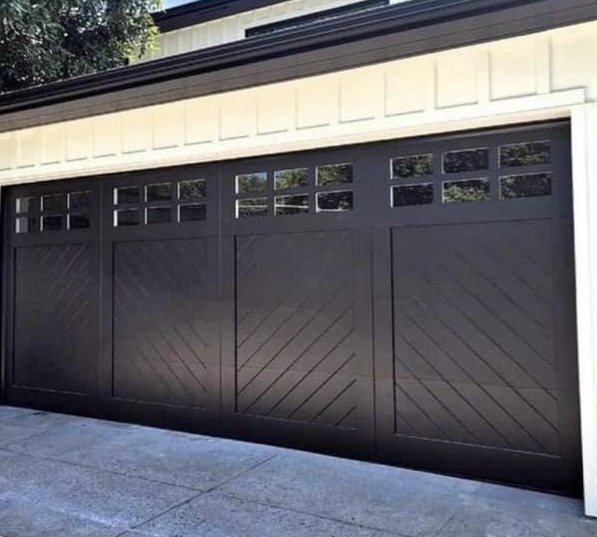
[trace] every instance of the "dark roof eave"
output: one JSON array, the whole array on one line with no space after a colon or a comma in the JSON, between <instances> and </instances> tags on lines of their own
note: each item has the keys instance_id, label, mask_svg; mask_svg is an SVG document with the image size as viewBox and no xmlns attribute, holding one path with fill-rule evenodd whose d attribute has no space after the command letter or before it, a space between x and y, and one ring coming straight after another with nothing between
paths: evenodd
<instances>
[{"instance_id":1,"label":"dark roof eave","mask_svg":"<svg viewBox=\"0 0 597 537\"><path fill-rule=\"evenodd\" d=\"M286 32L258 37L142 63L126 67L0 95L0 115L41 107L195 75L200 75L300 53L410 30L429 27L442 22L455 21L475 16L486 15L509 8L544 3L550 0L418 0L319 23ZM441 43L433 42L428 45L430 50L441 49ZM586 4L597 7L597 0L585 0ZM557 27L557 20L550 16L550 23Z\"/></svg>"}]
</instances>

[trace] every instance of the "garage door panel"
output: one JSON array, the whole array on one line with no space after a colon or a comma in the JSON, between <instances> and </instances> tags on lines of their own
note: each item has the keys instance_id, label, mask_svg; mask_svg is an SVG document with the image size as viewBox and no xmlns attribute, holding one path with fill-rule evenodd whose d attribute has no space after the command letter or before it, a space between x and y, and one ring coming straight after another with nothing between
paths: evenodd
<instances>
[{"instance_id":1,"label":"garage door panel","mask_svg":"<svg viewBox=\"0 0 597 537\"><path fill-rule=\"evenodd\" d=\"M401 328L400 353L412 354L412 349L404 349L403 341L406 337L414 350L427 357L428 353L438 356L433 362L435 367L451 380L459 380L463 374L467 377L471 374L480 381L491 383L501 382L522 386L535 386L538 379L548 386L556 376L554 366L547 361L520 336L492 314L484 304L472 300L470 293L462 288L442 291L442 286L429 286L428 281L418 276L409 280L408 289L417 288L416 299L409 298L404 305L396 303L396 316Z\"/></svg>"},{"instance_id":2,"label":"garage door panel","mask_svg":"<svg viewBox=\"0 0 597 537\"><path fill-rule=\"evenodd\" d=\"M240 324L237 334L236 408L239 413L325 425L352 427L357 414L360 396L355 387L358 379L357 354L355 347L355 256L353 231L323 231L266 236L238 237L236 243L237 288L236 293ZM254 332L247 336L242 325L253 326ZM255 317L260 320L253 323L251 317Z\"/></svg>"},{"instance_id":3,"label":"garage door panel","mask_svg":"<svg viewBox=\"0 0 597 537\"><path fill-rule=\"evenodd\" d=\"M397 367L397 374L401 376L430 379L428 380L448 378L454 381L464 381L470 378L465 369L446 352L441 336L436 338L429 335L429 329L426 325L416 321L410 316L406 314L403 308L397 305L395 312L395 323L400 326L400 331L396 335L396 356L400 357Z\"/></svg>"},{"instance_id":4,"label":"garage door panel","mask_svg":"<svg viewBox=\"0 0 597 537\"><path fill-rule=\"evenodd\" d=\"M539 296L537 286L531 283L537 270L534 262L513 263L512 250L527 252L526 246L539 259L553 256L551 221L544 220L394 229L392 237L393 248L396 434L423 439L483 446L558 457L562 455L561 438L567 434L562 427L559 414L558 367L554 354L554 347L559 328L554 318L552 297L559 284L549 266L543 268L543 278L549 276L549 286Z\"/></svg>"},{"instance_id":5,"label":"garage door panel","mask_svg":"<svg viewBox=\"0 0 597 537\"><path fill-rule=\"evenodd\" d=\"M461 236L461 225L417 229L404 241L395 236L394 245L396 253L395 278L401 279L395 294L397 309L404 309L412 320L420 318L417 324L427 340L446 349L446 338L451 339L453 350L458 340L470 350L471 361L467 361L467 368L482 361L508 383L524 387L539 385L556 388L556 366L554 356L553 303L546 303L543 308L545 318L551 322L546 326L539 324L513 300L507 298L492 275L493 265L479 266L474 270L469 270L469 259L480 255L476 248L465 249L461 246L455 254L450 244L451 233ZM475 240L482 240L493 246L493 237L502 235L500 228L518 226L520 236L524 236L528 223L472 224L477 236ZM432 259L420 244L434 244ZM544 229L549 233L550 225L547 221ZM462 358L462 352L457 352L458 360Z\"/></svg>"},{"instance_id":6,"label":"garage door panel","mask_svg":"<svg viewBox=\"0 0 597 537\"><path fill-rule=\"evenodd\" d=\"M475 225L478 235L477 239L493 245L497 251L490 256L473 244L467 250L458 245L451 249L441 245L442 236L448 239L450 233L449 228L437 232L429 245L434 253L434 261L429 265L428 279L433 285L448 296L463 295L457 303L462 305L464 311L473 315L487 332L493 333L499 330L509 332L509 337L502 337L505 342L520 342L521 338L542 356L552 357L553 351L550 328L553 322L553 303L550 292L548 296L541 296L533 292L519 280L514 280L512 276L499 267L502 248L505 252L510 248L505 244L498 250L499 243L494 245L491 235L497 228L482 224ZM520 224L519 232L524 235L526 224ZM545 222L545 230L550 235L550 222ZM526 275L531 279L534 275L534 271ZM501 224L505 226L517 226L512 224Z\"/></svg>"},{"instance_id":7,"label":"garage door panel","mask_svg":"<svg viewBox=\"0 0 597 537\"><path fill-rule=\"evenodd\" d=\"M346 332L352 330L352 297L343 289L335 293L329 289L322 293L317 293L298 301L292 296L286 304L276 305L266 321L256 327L254 333L238 344L238 362L241 369L248 367L266 366L275 368L286 364L305 363L310 360L309 356L317 353L319 348L334 341ZM322 326L327 328L322 334ZM299 361L298 356L305 357Z\"/></svg>"},{"instance_id":8,"label":"garage door panel","mask_svg":"<svg viewBox=\"0 0 597 537\"><path fill-rule=\"evenodd\" d=\"M419 437L423 439L466 444L473 446L493 447L539 454L560 455L558 430L532 407L522 396L513 390L507 388L474 384L457 384L438 381L422 381L415 379L399 379L397 383L396 400L397 415L396 426L396 434ZM400 427L404 421L407 426L404 430Z\"/></svg>"},{"instance_id":9,"label":"garage door panel","mask_svg":"<svg viewBox=\"0 0 597 537\"><path fill-rule=\"evenodd\" d=\"M210 406L210 399L218 394L213 395L218 346L217 317L214 321L214 308L217 304L217 291L213 284L213 255L218 252L211 239L187 239L179 240L116 243L114 250L114 395L119 398L205 409Z\"/></svg>"},{"instance_id":10,"label":"garage door panel","mask_svg":"<svg viewBox=\"0 0 597 537\"><path fill-rule=\"evenodd\" d=\"M87 394L96 393L95 372L99 356L99 334L95 325L98 291L94 263L96 259L96 250L90 244L67 244L51 246L25 247L17 249L15 256L15 318L14 383L21 386Z\"/></svg>"},{"instance_id":11,"label":"garage door panel","mask_svg":"<svg viewBox=\"0 0 597 537\"><path fill-rule=\"evenodd\" d=\"M243 284L237 289L238 357L241 364L254 359L264 359L268 351L260 352L266 344L274 353L276 346L282 345L315 323L327 321L338 314L338 309L350 307L347 302L351 300L352 276L351 271L339 272L334 270L334 264L343 254L348 234L341 234L338 241L331 241L318 235L296 234L290 236L280 235L277 240L262 237L256 251L248 255L239 254L237 258L237 279ZM255 238L238 238L238 247L241 252L247 250L245 240L255 244ZM263 292L263 283L267 281L267 293ZM259 254L260 262L256 261Z\"/></svg>"}]
</instances>

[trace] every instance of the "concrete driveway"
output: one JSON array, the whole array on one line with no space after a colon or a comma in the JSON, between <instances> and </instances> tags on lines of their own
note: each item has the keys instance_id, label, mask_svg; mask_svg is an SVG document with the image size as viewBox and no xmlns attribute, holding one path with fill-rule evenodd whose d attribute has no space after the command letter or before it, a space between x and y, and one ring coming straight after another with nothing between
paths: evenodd
<instances>
[{"instance_id":1,"label":"concrete driveway","mask_svg":"<svg viewBox=\"0 0 597 537\"><path fill-rule=\"evenodd\" d=\"M597 522L583 518L580 501L464 480L246 443L0 406L0 535L7 537L59 537L339 537L597 537Z\"/></svg>"}]
</instances>

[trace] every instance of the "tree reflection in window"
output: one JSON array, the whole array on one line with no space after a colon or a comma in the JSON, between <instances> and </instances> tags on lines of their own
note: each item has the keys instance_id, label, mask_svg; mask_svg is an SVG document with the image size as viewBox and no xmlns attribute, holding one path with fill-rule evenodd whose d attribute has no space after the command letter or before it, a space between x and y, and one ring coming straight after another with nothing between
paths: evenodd
<instances>
[{"instance_id":1,"label":"tree reflection in window","mask_svg":"<svg viewBox=\"0 0 597 537\"><path fill-rule=\"evenodd\" d=\"M278 190L294 188L299 188L308 186L308 169L302 168L298 169L276 171L274 174L275 189Z\"/></svg>"},{"instance_id":2,"label":"tree reflection in window","mask_svg":"<svg viewBox=\"0 0 597 537\"><path fill-rule=\"evenodd\" d=\"M534 197L550 196L552 192L551 173L542 173L500 177L500 199L510 199Z\"/></svg>"},{"instance_id":3,"label":"tree reflection in window","mask_svg":"<svg viewBox=\"0 0 597 537\"><path fill-rule=\"evenodd\" d=\"M500 167L514 167L519 166L542 165L551 163L551 145L549 141L541 141L539 142L534 142L505 145L500 147Z\"/></svg>"},{"instance_id":4,"label":"tree reflection in window","mask_svg":"<svg viewBox=\"0 0 597 537\"><path fill-rule=\"evenodd\" d=\"M432 163L433 157L430 153L425 155L418 155L403 157L392 159L392 179L409 178L432 175L433 171Z\"/></svg>"},{"instance_id":5,"label":"tree reflection in window","mask_svg":"<svg viewBox=\"0 0 597 537\"><path fill-rule=\"evenodd\" d=\"M317 186L325 186L339 184L353 183L353 164L337 164L335 165L331 165L321 166L317 168L316 177L317 175Z\"/></svg>"},{"instance_id":6,"label":"tree reflection in window","mask_svg":"<svg viewBox=\"0 0 597 537\"><path fill-rule=\"evenodd\" d=\"M353 191L343 191L341 192L323 192L317 194L317 212L340 212L351 211L353 208Z\"/></svg>"},{"instance_id":7,"label":"tree reflection in window","mask_svg":"<svg viewBox=\"0 0 597 537\"><path fill-rule=\"evenodd\" d=\"M453 151L443 154L443 170L445 174L462 173L485 170L489 168L489 148L476 149Z\"/></svg>"},{"instance_id":8,"label":"tree reflection in window","mask_svg":"<svg viewBox=\"0 0 597 537\"><path fill-rule=\"evenodd\" d=\"M469 180L445 182L443 186L443 203L477 202L488 201L490 198L490 184L488 179L474 179Z\"/></svg>"},{"instance_id":9,"label":"tree reflection in window","mask_svg":"<svg viewBox=\"0 0 597 537\"><path fill-rule=\"evenodd\" d=\"M261 173L244 174L236 176L236 190L237 194L252 192L259 192L267 190L267 172L259 172Z\"/></svg>"}]
</instances>

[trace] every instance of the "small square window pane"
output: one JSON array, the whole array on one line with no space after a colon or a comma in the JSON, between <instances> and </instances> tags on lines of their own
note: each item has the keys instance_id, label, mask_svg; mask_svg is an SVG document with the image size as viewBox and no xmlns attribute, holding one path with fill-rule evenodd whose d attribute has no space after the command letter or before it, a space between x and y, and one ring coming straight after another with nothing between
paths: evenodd
<instances>
[{"instance_id":1,"label":"small square window pane","mask_svg":"<svg viewBox=\"0 0 597 537\"><path fill-rule=\"evenodd\" d=\"M58 231L64 229L64 215L54 215L50 216L42 216L42 231Z\"/></svg>"},{"instance_id":2,"label":"small square window pane","mask_svg":"<svg viewBox=\"0 0 597 537\"><path fill-rule=\"evenodd\" d=\"M263 217L268 215L268 198L252 198L250 199L237 200L237 218Z\"/></svg>"},{"instance_id":3,"label":"small square window pane","mask_svg":"<svg viewBox=\"0 0 597 537\"><path fill-rule=\"evenodd\" d=\"M202 204L190 204L186 205L179 205L179 222L202 221L206 220L206 205Z\"/></svg>"},{"instance_id":4,"label":"small square window pane","mask_svg":"<svg viewBox=\"0 0 597 537\"><path fill-rule=\"evenodd\" d=\"M433 184L425 184L421 185L407 185L392 188L392 206L395 207L416 206L433 204L434 198L434 189Z\"/></svg>"},{"instance_id":5,"label":"small square window pane","mask_svg":"<svg viewBox=\"0 0 597 537\"><path fill-rule=\"evenodd\" d=\"M428 176L433 174L433 168L432 163L433 157L430 153L425 155L419 155L395 158L391 160L392 170L392 179L412 178L424 176Z\"/></svg>"},{"instance_id":6,"label":"small square window pane","mask_svg":"<svg viewBox=\"0 0 597 537\"><path fill-rule=\"evenodd\" d=\"M533 142L505 145L500 147L500 167L504 168L509 167L551 164L551 143L548 141L540 141L538 142Z\"/></svg>"},{"instance_id":7,"label":"small square window pane","mask_svg":"<svg viewBox=\"0 0 597 537\"><path fill-rule=\"evenodd\" d=\"M87 214L71 214L68 216L69 226L69 230L77 230L86 229L90 228L90 216Z\"/></svg>"},{"instance_id":8,"label":"small square window pane","mask_svg":"<svg viewBox=\"0 0 597 537\"><path fill-rule=\"evenodd\" d=\"M207 193L207 181L203 179L194 180L182 181L178 182L179 188L179 200L185 200L202 198L206 197Z\"/></svg>"},{"instance_id":9,"label":"small square window pane","mask_svg":"<svg viewBox=\"0 0 597 537\"><path fill-rule=\"evenodd\" d=\"M479 149L464 150L448 152L443 155L443 171L447 174L472 172L473 171L487 170L489 167L489 151L486 147Z\"/></svg>"},{"instance_id":10,"label":"small square window pane","mask_svg":"<svg viewBox=\"0 0 597 537\"><path fill-rule=\"evenodd\" d=\"M353 191L344 191L342 192L326 192L317 194L317 212L340 212L351 211L353 208Z\"/></svg>"},{"instance_id":11,"label":"small square window pane","mask_svg":"<svg viewBox=\"0 0 597 537\"><path fill-rule=\"evenodd\" d=\"M22 197L16 199L16 205L15 209L18 214L24 213L35 212L39 212L39 198L35 197Z\"/></svg>"},{"instance_id":12,"label":"small square window pane","mask_svg":"<svg viewBox=\"0 0 597 537\"><path fill-rule=\"evenodd\" d=\"M151 224L170 223L172 220L172 209L169 207L155 207L151 208L146 208L146 223Z\"/></svg>"},{"instance_id":13,"label":"small square window pane","mask_svg":"<svg viewBox=\"0 0 597 537\"><path fill-rule=\"evenodd\" d=\"M443 186L443 202L446 203L472 202L479 201L488 201L490 198L490 184L488 179L475 179L471 180L445 182Z\"/></svg>"},{"instance_id":14,"label":"small square window pane","mask_svg":"<svg viewBox=\"0 0 597 537\"><path fill-rule=\"evenodd\" d=\"M304 168L299 169L283 170L274 172L275 189L277 190L306 187L309 181L308 174L308 169Z\"/></svg>"},{"instance_id":15,"label":"small square window pane","mask_svg":"<svg viewBox=\"0 0 597 537\"><path fill-rule=\"evenodd\" d=\"M511 176L500 177L500 199L510 199L547 196L552 195L552 180L550 172L541 174L530 174Z\"/></svg>"},{"instance_id":16,"label":"small square window pane","mask_svg":"<svg viewBox=\"0 0 597 537\"><path fill-rule=\"evenodd\" d=\"M261 192L267 189L267 172L261 172L259 173L236 175L236 190L237 194L252 192Z\"/></svg>"},{"instance_id":17,"label":"small square window pane","mask_svg":"<svg viewBox=\"0 0 597 537\"><path fill-rule=\"evenodd\" d=\"M317 168L317 186L324 186L338 184L352 183L354 178L353 168L353 164L339 164L335 165L331 165L321 166Z\"/></svg>"},{"instance_id":18,"label":"small square window pane","mask_svg":"<svg viewBox=\"0 0 597 537\"><path fill-rule=\"evenodd\" d=\"M66 210L66 198L64 194L55 194L53 195L47 195L42 197L42 211L45 212L52 212L50 213L62 212Z\"/></svg>"},{"instance_id":19,"label":"small square window pane","mask_svg":"<svg viewBox=\"0 0 597 537\"><path fill-rule=\"evenodd\" d=\"M147 185L145 190L146 194L146 202L151 202L168 201L172 199L172 185L169 183L163 183L157 184Z\"/></svg>"},{"instance_id":20,"label":"small square window pane","mask_svg":"<svg viewBox=\"0 0 597 537\"><path fill-rule=\"evenodd\" d=\"M39 231L39 219L36 217L20 217L16 219L15 224L16 224L15 229L16 233L20 234L25 233L30 233L34 232Z\"/></svg>"},{"instance_id":21,"label":"small square window pane","mask_svg":"<svg viewBox=\"0 0 597 537\"><path fill-rule=\"evenodd\" d=\"M277 216L284 215L305 214L309 212L309 195L297 195L295 196L280 196L275 198L275 213Z\"/></svg>"},{"instance_id":22,"label":"small square window pane","mask_svg":"<svg viewBox=\"0 0 597 537\"><path fill-rule=\"evenodd\" d=\"M140 187L136 186L131 187L122 187L114 189L114 204L118 205L125 204L133 204L140 203L141 201Z\"/></svg>"},{"instance_id":23,"label":"small square window pane","mask_svg":"<svg viewBox=\"0 0 597 537\"><path fill-rule=\"evenodd\" d=\"M118 210L114 211L114 227L121 227L136 226L140 224L140 213L138 209L127 209L123 210Z\"/></svg>"},{"instance_id":24,"label":"small square window pane","mask_svg":"<svg viewBox=\"0 0 597 537\"><path fill-rule=\"evenodd\" d=\"M90 194L89 190L84 192L77 192L69 194L69 210L85 210L89 209L90 205Z\"/></svg>"}]
</instances>

